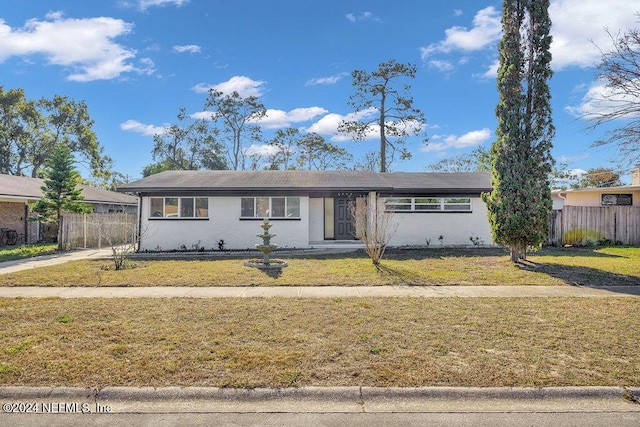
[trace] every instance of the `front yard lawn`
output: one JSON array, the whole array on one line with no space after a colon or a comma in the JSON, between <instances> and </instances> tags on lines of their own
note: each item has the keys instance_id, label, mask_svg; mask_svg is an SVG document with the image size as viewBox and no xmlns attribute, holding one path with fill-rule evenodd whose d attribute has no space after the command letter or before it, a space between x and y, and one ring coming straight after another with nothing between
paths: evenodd
<instances>
[{"instance_id":1,"label":"front yard lawn","mask_svg":"<svg viewBox=\"0 0 640 427\"><path fill-rule=\"evenodd\" d=\"M293 286L420 285L578 285L595 286L618 285L640 285L640 248L612 247L596 249L546 249L530 255L528 262L518 265L511 264L505 251L498 249L439 249L389 251L380 268L375 268L363 252L317 257L308 256L287 258L289 266L277 277L243 265L244 259L219 259L204 261L132 261L137 267L113 272L110 260L88 260L71 262L55 266L27 270L0 276L0 286Z\"/></svg>"},{"instance_id":2,"label":"front yard lawn","mask_svg":"<svg viewBox=\"0 0 640 427\"><path fill-rule=\"evenodd\" d=\"M639 298L554 298L542 299L498 298L462 299L384 298L286 299L276 298L232 299L0 299L0 385L67 386L97 387L112 386L171 386L269 387L324 386L468 386L479 387L506 386L640 386L640 323L636 320L640 307Z\"/></svg>"}]
</instances>

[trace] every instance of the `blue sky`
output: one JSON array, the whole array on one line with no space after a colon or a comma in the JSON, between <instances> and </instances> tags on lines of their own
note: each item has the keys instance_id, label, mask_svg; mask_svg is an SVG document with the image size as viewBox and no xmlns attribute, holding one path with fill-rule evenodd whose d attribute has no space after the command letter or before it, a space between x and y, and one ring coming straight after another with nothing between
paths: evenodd
<instances>
[{"instance_id":1,"label":"blue sky","mask_svg":"<svg viewBox=\"0 0 640 427\"><path fill-rule=\"evenodd\" d=\"M335 134L340 119L354 112L346 103L353 92L351 70L372 70L388 59L418 65L417 78L411 82L415 105L425 113L430 144L426 146L417 138L408 142L413 159L391 165L394 171L425 171L425 166L442 158L471 151L478 146L489 147L495 135L497 44L501 36L501 1L487 0L353 0L331 1L281 0L117 0L87 1L65 0L3 0L0 16L0 84L6 88L23 88L30 100L59 94L87 102L99 141L115 162L115 170L137 180L144 166L152 162L153 133L174 122L180 106L195 114L202 110L208 88L258 95L268 111L268 119L261 123L267 139L277 127L294 127L316 132L359 157L377 148L375 139L357 143ZM602 84L595 80L595 64L612 43L605 29L615 33L639 26L640 0L552 0L550 11L554 35L551 90L556 132L553 156L577 171L599 166L612 166L615 148L593 149L591 143L601 137L604 130L586 131L587 123L578 117L594 109L592 98L603 91Z\"/></svg>"}]
</instances>

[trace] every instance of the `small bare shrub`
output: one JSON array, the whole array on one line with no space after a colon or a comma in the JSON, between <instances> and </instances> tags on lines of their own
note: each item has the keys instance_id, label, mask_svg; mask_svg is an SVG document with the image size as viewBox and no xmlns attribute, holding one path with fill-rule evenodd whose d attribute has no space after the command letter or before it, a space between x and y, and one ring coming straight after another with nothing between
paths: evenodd
<instances>
[{"instance_id":1,"label":"small bare shrub","mask_svg":"<svg viewBox=\"0 0 640 427\"><path fill-rule=\"evenodd\" d=\"M385 210L385 201L375 193L371 193L356 200L356 203L351 206L356 237L364 243L366 252L375 266L379 265L384 255L387 245L397 230L397 224L393 224L393 212Z\"/></svg>"}]
</instances>

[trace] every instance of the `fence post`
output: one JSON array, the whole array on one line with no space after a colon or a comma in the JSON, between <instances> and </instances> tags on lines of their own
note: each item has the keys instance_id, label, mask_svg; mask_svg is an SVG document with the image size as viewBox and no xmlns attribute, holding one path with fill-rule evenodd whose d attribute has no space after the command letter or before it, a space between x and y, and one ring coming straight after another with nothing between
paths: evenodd
<instances>
[{"instance_id":1,"label":"fence post","mask_svg":"<svg viewBox=\"0 0 640 427\"><path fill-rule=\"evenodd\" d=\"M86 249L87 247L87 228L86 213L83 212L83 248Z\"/></svg>"},{"instance_id":2,"label":"fence post","mask_svg":"<svg viewBox=\"0 0 640 427\"><path fill-rule=\"evenodd\" d=\"M564 208L560 210L560 238L559 236L560 247L564 247Z\"/></svg>"},{"instance_id":3,"label":"fence post","mask_svg":"<svg viewBox=\"0 0 640 427\"><path fill-rule=\"evenodd\" d=\"M58 231L57 235L58 245L58 249L61 250L64 246L64 226L65 222L64 220L64 216L59 217L58 226Z\"/></svg>"}]
</instances>

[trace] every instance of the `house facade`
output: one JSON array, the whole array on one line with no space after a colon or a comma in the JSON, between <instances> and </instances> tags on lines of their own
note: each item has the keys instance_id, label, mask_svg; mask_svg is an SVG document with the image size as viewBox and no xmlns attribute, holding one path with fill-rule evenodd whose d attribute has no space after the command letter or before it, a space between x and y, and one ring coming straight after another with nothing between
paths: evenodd
<instances>
[{"instance_id":1,"label":"house facade","mask_svg":"<svg viewBox=\"0 0 640 427\"><path fill-rule=\"evenodd\" d=\"M31 214L29 204L33 203L42 197L42 192L41 188L44 184L44 180L37 178L0 174L0 228L15 230L18 236L17 244L31 244L40 241L43 235L48 234L56 230L47 230L48 225L41 224L37 221L28 221L27 219ZM132 196L84 185L81 185L84 203L90 204L95 213L118 212L137 213L138 198Z\"/></svg>"},{"instance_id":2,"label":"house facade","mask_svg":"<svg viewBox=\"0 0 640 427\"><path fill-rule=\"evenodd\" d=\"M356 240L350 208L360 197L376 195L385 199L387 211L392 211L397 230L390 243L394 246L471 245L474 238L477 243L492 244L486 208L479 195L491 189L489 174L475 173L380 173L365 171L168 171L120 186L118 190L138 194L140 201L141 250L206 249L216 248L222 240L226 249L249 249L258 243L259 223L266 217L274 224L270 231L277 236L272 240L282 248L305 248Z\"/></svg>"}]
</instances>

